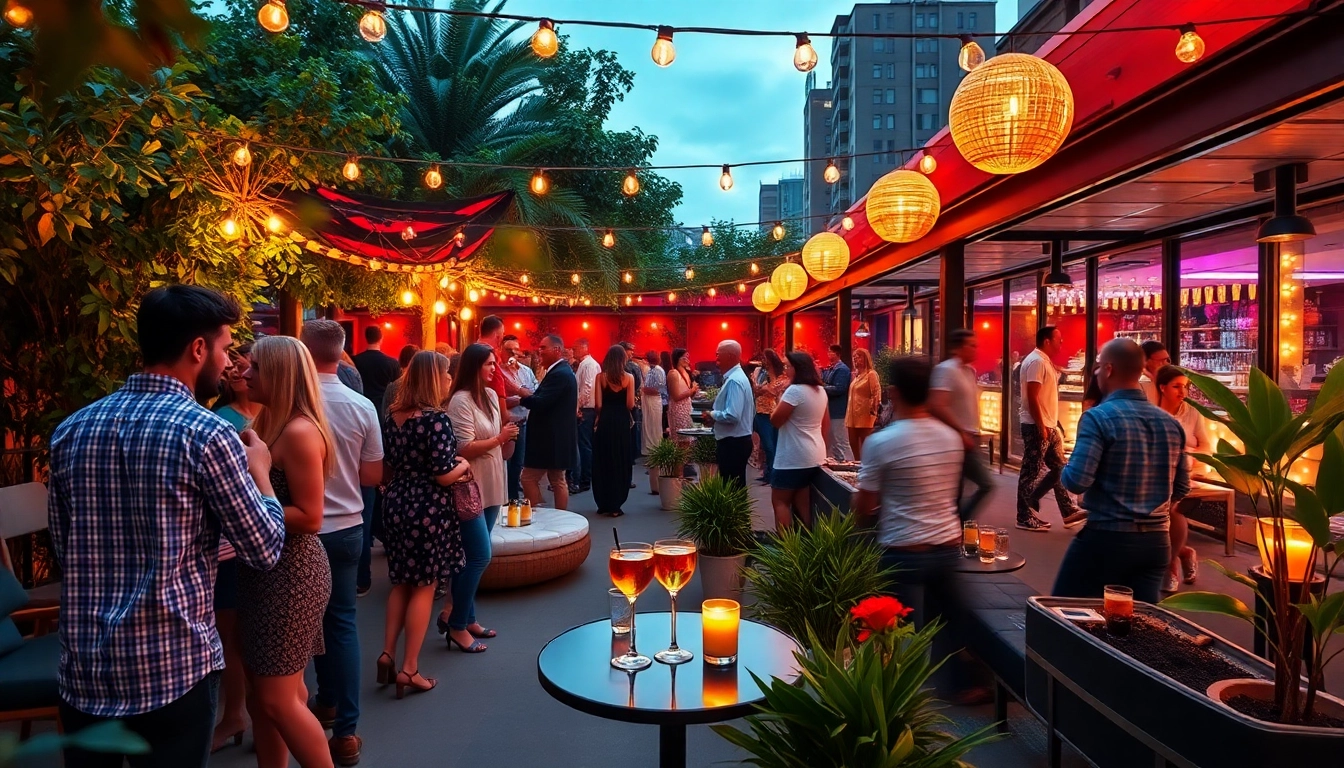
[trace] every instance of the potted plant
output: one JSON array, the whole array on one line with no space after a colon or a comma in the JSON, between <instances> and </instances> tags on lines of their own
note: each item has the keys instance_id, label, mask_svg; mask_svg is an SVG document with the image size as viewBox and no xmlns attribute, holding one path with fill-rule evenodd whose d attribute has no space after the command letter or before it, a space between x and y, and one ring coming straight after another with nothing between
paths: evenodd
<instances>
[{"instance_id":1,"label":"potted plant","mask_svg":"<svg viewBox=\"0 0 1344 768\"><path fill-rule=\"evenodd\" d=\"M701 480L718 475L717 452L717 446L715 438L709 435L696 436L690 447L689 460L696 465L697 476Z\"/></svg>"},{"instance_id":2,"label":"potted plant","mask_svg":"<svg viewBox=\"0 0 1344 768\"><path fill-rule=\"evenodd\" d=\"M687 460L687 449L676 442L668 439L662 439L645 458L645 464L658 472L658 491L660 498L660 507L665 510L671 510L677 508L677 501L681 493L682 481L680 470Z\"/></svg>"},{"instance_id":3,"label":"potted plant","mask_svg":"<svg viewBox=\"0 0 1344 768\"><path fill-rule=\"evenodd\" d=\"M796 638L807 638L812 631L819 637L835 637L849 622L849 610L861 600L884 590L889 574L880 567L881 551L873 542L860 536L854 519L833 509L829 514L819 515L811 531L796 525L753 546L751 552L752 566L745 572L750 589L757 599L754 612L756 618L777 627Z\"/></svg>"},{"instance_id":4,"label":"potted plant","mask_svg":"<svg viewBox=\"0 0 1344 768\"><path fill-rule=\"evenodd\" d=\"M677 507L680 516L678 536L691 539L697 543L702 586L705 597L738 599L741 593L746 554L753 542L752 521L752 504L748 491L738 484L716 475L685 487Z\"/></svg>"},{"instance_id":5,"label":"potted plant","mask_svg":"<svg viewBox=\"0 0 1344 768\"><path fill-rule=\"evenodd\" d=\"M747 762L767 768L855 768L861 766L963 766L962 758L974 747L998 738L990 726L956 739L943 728L951 721L937 713L938 705L928 690L928 679L937 667L929 649L941 624L934 622L917 631L899 621L909 610L892 597L871 597L853 609L855 613L841 625L834 648L822 648L815 633L808 635L813 652L795 655L802 674L798 687L777 679L767 682L753 676L764 695L759 714L746 717L749 731L725 725L711 726L719 735L752 755Z\"/></svg>"}]
</instances>

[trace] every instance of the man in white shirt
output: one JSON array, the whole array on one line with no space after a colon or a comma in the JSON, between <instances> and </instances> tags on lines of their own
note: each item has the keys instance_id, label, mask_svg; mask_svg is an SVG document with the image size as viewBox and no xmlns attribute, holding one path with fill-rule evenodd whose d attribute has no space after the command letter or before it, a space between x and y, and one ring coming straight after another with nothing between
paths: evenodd
<instances>
[{"instance_id":1,"label":"man in white shirt","mask_svg":"<svg viewBox=\"0 0 1344 768\"><path fill-rule=\"evenodd\" d=\"M510 421L519 427L519 434L516 440L513 454L507 462L507 490L509 499L522 498L521 475L525 452L527 421L530 410L520 404L521 397L533 394L537 386L537 379L530 367L521 361L521 347L517 336L510 334L503 337L502 346L502 364L498 367L502 370L508 386L519 394L508 396L507 401Z\"/></svg>"},{"instance_id":2,"label":"man in white shirt","mask_svg":"<svg viewBox=\"0 0 1344 768\"><path fill-rule=\"evenodd\" d=\"M319 538L328 555L332 580L331 596L323 619L325 654L314 658L318 688L312 708L320 721L333 732L329 745L335 763L344 767L358 764L363 742L355 733L358 719L361 657L356 620L356 591L357 571L364 541L364 502L360 486L374 486L381 482L383 471L383 447L377 412L371 401L342 384L336 372L346 338L339 322L321 319L306 322L302 330L302 342L308 347L318 371L325 414L330 425L335 453L335 471L325 484L323 520Z\"/></svg>"},{"instance_id":3,"label":"man in white shirt","mask_svg":"<svg viewBox=\"0 0 1344 768\"><path fill-rule=\"evenodd\" d=\"M746 471L752 448L752 428L755 411L750 383L741 367L742 350L738 341L726 340L717 345L716 360L720 370L727 371L711 410L702 412L704 422L713 427L716 444L716 456L720 474L726 478L737 480L743 488L747 488Z\"/></svg>"},{"instance_id":4,"label":"man in white shirt","mask_svg":"<svg viewBox=\"0 0 1344 768\"><path fill-rule=\"evenodd\" d=\"M1166 347L1162 342L1154 340L1148 340L1140 343L1145 357L1144 370L1140 380L1140 386L1149 402L1155 405L1160 405L1160 397L1155 383L1158 371L1163 367L1171 363L1171 357Z\"/></svg>"},{"instance_id":5,"label":"man in white shirt","mask_svg":"<svg viewBox=\"0 0 1344 768\"><path fill-rule=\"evenodd\" d=\"M1058 419L1058 389L1059 373L1050 358L1062 350L1062 333L1054 326L1046 326L1037 331L1036 348L1024 358L1020 367L1021 396L1020 427L1024 448L1018 486L1016 527L1027 531L1044 532L1049 530L1051 524L1039 518L1040 500L1053 489L1065 527L1072 528L1085 522L1086 517L1059 481L1065 461L1063 449L1063 434Z\"/></svg>"},{"instance_id":6,"label":"man in white shirt","mask_svg":"<svg viewBox=\"0 0 1344 768\"><path fill-rule=\"evenodd\" d=\"M589 341L585 338L577 341L574 348L575 357L579 362L575 370L578 389L578 409L576 415L578 420L577 443L577 462L571 473L569 480L571 494L580 493L590 490L592 474L592 444L596 421L595 390L596 378L601 369L600 364L590 355Z\"/></svg>"},{"instance_id":7,"label":"man in white shirt","mask_svg":"<svg viewBox=\"0 0 1344 768\"><path fill-rule=\"evenodd\" d=\"M980 438L980 392L974 365L978 350L978 344L973 331L958 328L949 334L950 357L933 368L928 408L934 417L956 430L961 436L966 450L962 478L973 483L977 489L968 497L963 496L958 511L961 519L970 519L992 490L994 481L982 457Z\"/></svg>"}]
</instances>

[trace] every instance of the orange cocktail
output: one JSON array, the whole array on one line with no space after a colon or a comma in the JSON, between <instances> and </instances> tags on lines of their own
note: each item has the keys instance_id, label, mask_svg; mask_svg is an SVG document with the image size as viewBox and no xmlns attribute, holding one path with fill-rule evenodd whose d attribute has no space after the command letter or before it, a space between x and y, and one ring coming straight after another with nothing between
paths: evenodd
<instances>
[{"instance_id":1,"label":"orange cocktail","mask_svg":"<svg viewBox=\"0 0 1344 768\"><path fill-rule=\"evenodd\" d=\"M654 549L649 543L627 542L614 547L609 553L609 571L614 586L625 595L631 606L631 615L629 635L630 643L626 653L611 660L613 666L630 672L646 668L653 663L649 658L638 653L635 646L635 624L634 605L637 598L648 586L654 577Z\"/></svg>"},{"instance_id":2,"label":"orange cocktail","mask_svg":"<svg viewBox=\"0 0 1344 768\"><path fill-rule=\"evenodd\" d=\"M670 630L670 647L653 655L656 660L669 664L685 663L693 658L693 653L680 648L677 644L676 627L676 601L678 592L689 582L694 573L697 561L697 547L694 541L683 539L664 539L654 543L654 573L659 582L668 590L671 603Z\"/></svg>"}]
</instances>

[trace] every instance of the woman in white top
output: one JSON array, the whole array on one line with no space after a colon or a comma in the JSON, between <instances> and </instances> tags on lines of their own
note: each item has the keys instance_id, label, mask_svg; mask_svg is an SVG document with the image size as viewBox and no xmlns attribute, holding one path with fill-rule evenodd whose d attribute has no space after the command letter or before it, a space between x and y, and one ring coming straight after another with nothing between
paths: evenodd
<instances>
[{"instance_id":1,"label":"woman in white top","mask_svg":"<svg viewBox=\"0 0 1344 768\"><path fill-rule=\"evenodd\" d=\"M519 427L511 422L501 426L501 412L497 394L490 385L497 363L491 346L479 343L468 346L461 354L457 376L453 382L447 410L458 444L458 456L468 460L472 474L480 490L483 513L473 520L461 522L462 539L466 557L466 568L453 578L449 602L445 604L438 618L438 629L446 635L450 647L455 644L465 652L486 651L486 646L475 639L493 637L497 634L476 622L474 599L482 575L491 560L490 532L506 499L506 469L502 446L517 437Z\"/></svg>"},{"instance_id":2,"label":"woman in white top","mask_svg":"<svg viewBox=\"0 0 1344 768\"><path fill-rule=\"evenodd\" d=\"M1213 448L1205 420L1201 414L1186 402L1190 383L1180 368L1173 365L1164 365L1156 374L1156 388L1158 395L1158 405L1180 423L1185 434L1185 448L1188 454L1194 452L1211 452ZM1172 556L1168 574L1163 585L1163 591L1174 592L1179 589L1178 572L1186 584L1193 584L1197 577L1197 552L1187 545L1188 535L1188 523L1179 505L1173 505L1169 511L1170 523L1169 531ZM1193 467L1194 459L1187 454L1186 461Z\"/></svg>"},{"instance_id":3,"label":"woman in white top","mask_svg":"<svg viewBox=\"0 0 1344 768\"><path fill-rule=\"evenodd\" d=\"M779 432L771 480L771 500L778 532L791 526L794 508L806 527L811 525L810 487L826 455L824 436L829 428L827 397L813 358L807 352L793 351L785 356L784 376L793 382L784 391L770 418L771 423Z\"/></svg>"}]
</instances>

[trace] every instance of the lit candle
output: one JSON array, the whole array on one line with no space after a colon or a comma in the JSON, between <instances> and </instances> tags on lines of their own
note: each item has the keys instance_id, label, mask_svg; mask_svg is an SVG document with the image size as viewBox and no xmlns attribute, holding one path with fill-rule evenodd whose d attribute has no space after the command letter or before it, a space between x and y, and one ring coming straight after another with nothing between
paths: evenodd
<instances>
[{"instance_id":1,"label":"lit candle","mask_svg":"<svg viewBox=\"0 0 1344 768\"><path fill-rule=\"evenodd\" d=\"M737 658L740 615L740 605L736 601L725 599L710 599L702 603L702 642L705 662L714 665L725 665L734 663Z\"/></svg>"},{"instance_id":2,"label":"lit candle","mask_svg":"<svg viewBox=\"0 0 1344 768\"><path fill-rule=\"evenodd\" d=\"M1284 546L1288 567L1288 579L1293 582L1303 582L1307 580L1315 546L1309 534L1298 523L1285 519L1282 522L1285 538ZM1275 537L1274 518L1258 518L1259 535L1257 541L1264 572L1272 577L1272 569Z\"/></svg>"},{"instance_id":3,"label":"lit candle","mask_svg":"<svg viewBox=\"0 0 1344 768\"><path fill-rule=\"evenodd\" d=\"M508 507L507 515L508 523L508 527L519 527L521 524L521 506L516 502L511 502Z\"/></svg>"},{"instance_id":4,"label":"lit candle","mask_svg":"<svg viewBox=\"0 0 1344 768\"><path fill-rule=\"evenodd\" d=\"M724 669L713 667L704 667L702 690L702 703L705 708L716 708L734 705L738 703L737 669Z\"/></svg>"}]
</instances>

